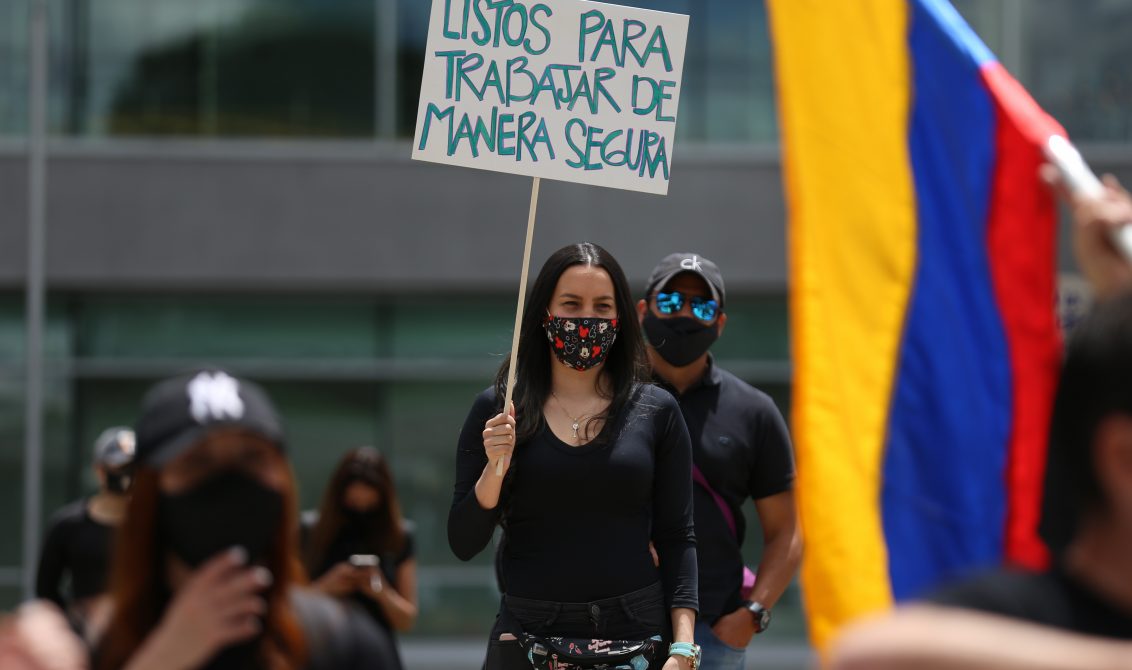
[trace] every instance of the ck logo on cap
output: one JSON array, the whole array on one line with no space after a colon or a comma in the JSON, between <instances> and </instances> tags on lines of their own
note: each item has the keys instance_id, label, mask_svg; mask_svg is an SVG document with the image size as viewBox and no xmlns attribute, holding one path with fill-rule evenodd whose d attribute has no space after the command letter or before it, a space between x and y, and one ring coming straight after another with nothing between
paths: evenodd
<instances>
[{"instance_id":1,"label":"ck logo on cap","mask_svg":"<svg viewBox=\"0 0 1132 670\"><path fill-rule=\"evenodd\" d=\"M204 423L209 420L240 419L244 413L244 404L239 395L239 383L224 372L211 373L201 372L188 383L187 390L191 403L190 411L197 423Z\"/></svg>"},{"instance_id":2,"label":"ck logo on cap","mask_svg":"<svg viewBox=\"0 0 1132 670\"><path fill-rule=\"evenodd\" d=\"M698 256L694 255L690 258L681 259L680 267L686 270L692 270L698 272L702 272L702 266L699 261Z\"/></svg>"}]
</instances>

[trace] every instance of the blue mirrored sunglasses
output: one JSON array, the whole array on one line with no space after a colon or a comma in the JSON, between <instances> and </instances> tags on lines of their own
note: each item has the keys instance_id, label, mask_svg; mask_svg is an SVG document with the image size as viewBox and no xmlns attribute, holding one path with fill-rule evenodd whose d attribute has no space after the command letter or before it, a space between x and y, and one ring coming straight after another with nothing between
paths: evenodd
<instances>
[{"instance_id":1,"label":"blue mirrored sunglasses","mask_svg":"<svg viewBox=\"0 0 1132 670\"><path fill-rule=\"evenodd\" d=\"M705 322L713 321L720 309L716 300L699 296L688 296L679 292L657 292L656 297L657 310L663 315L672 315L678 313L682 308L686 300L690 301L692 314L698 319Z\"/></svg>"}]
</instances>

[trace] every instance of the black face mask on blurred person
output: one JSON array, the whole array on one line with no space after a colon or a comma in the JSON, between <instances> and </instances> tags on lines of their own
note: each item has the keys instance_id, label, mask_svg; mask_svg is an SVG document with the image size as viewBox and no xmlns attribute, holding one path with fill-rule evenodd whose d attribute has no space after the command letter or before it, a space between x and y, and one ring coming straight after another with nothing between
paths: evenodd
<instances>
[{"instance_id":1,"label":"black face mask on blurred person","mask_svg":"<svg viewBox=\"0 0 1132 670\"><path fill-rule=\"evenodd\" d=\"M216 654L201 670L253 670L264 666L258 662L258 648L261 634L250 640L226 647Z\"/></svg>"},{"instance_id":2,"label":"black face mask on blurred person","mask_svg":"<svg viewBox=\"0 0 1132 670\"><path fill-rule=\"evenodd\" d=\"M282 519L283 499L280 493L265 486L255 479L239 471L228 471L205 480L190 490L174 495L160 494L158 520L161 534L168 548L185 563L194 568L218 553L237 545L246 549L252 564L266 555Z\"/></svg>"},{"instance_id":3,"label":"black face mask on blurred person","mask_svg":"<svg viewBox=\"0 0 1132 670\"><path fill-rule=\"evenodd\" d=\"M131 481L131 477L128 471L106 471L105 476L105 486L107 491L118 494L122 494L128 491Z\"/></svg>"},{"instance_id":4,"label":"black face mask on blurred person","mask_svg":"<svg viewBox=\"0 0 1132 670\"><path fill-rule=\"evenodd\" d=\"M348 507L344 507L342 511L343 517L347 525L356 529L361 529L370 524L376 522L378 515L378 511L377 507L361 510Z\"/></svg>"},{"instance_id":5,"label":"black face mask on blurred person","mask_svg":"<svg viewBox=\"0 0 1132 670\"><path fill-rule=\"evenodd\" d=\"M707 352L718 336L717 324L706 324L691 317L660 318L650 311L643 318L643 327L649 342L661 357L671 365L681 367L688 365Z\"/></svg>"}]
</instances>

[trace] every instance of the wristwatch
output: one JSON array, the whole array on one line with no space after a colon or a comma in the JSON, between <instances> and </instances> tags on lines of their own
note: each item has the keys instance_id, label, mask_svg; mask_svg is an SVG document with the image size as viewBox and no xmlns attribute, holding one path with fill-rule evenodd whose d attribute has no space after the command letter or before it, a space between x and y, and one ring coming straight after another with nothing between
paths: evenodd
<instances>
[{"instance_id":1,"label":"wristwatch","mask_svg":"<svg viewBox=\"0 0 1132 670\"><path fill-rule=\"evenodd\" d=\"M669 648L669 656L680 656L688 658L691 670L697 670L701 662L702 651L700 646L692 643L682 642L673 642Z\"/></svg>"},{"instance_id":2,"label":"wristwatch","mask_svg":"<svg viewBox=\"0 0 1132 670\"><path fill-rule=\"evenodd\" d=\"M771 618L771 611L758 602L747 601L744 606L750 613L754 621L756 628L756 633L761 633L766 630L769 626Z\"/></svg>"}]
</instances>

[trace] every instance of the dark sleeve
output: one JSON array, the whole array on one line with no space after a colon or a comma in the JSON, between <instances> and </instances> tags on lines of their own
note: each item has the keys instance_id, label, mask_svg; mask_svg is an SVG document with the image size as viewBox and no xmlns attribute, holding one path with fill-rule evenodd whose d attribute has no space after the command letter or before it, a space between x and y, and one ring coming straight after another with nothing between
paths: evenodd
<instances>
[{"instance_id":1,"label":"dark sleeve","mask_svg":"<svg viewBox=\"0 0 1132 670\"><path fill-rule=\"evenodd\" d=\"M370 617L359 611L348 616L353 652L352 657L346 665L335 670L401 670L402 666L400 656L390 634Z\"/></svg>"},{"instance_id":2,"label":"dark sleeve","mask_svg":"<svg viewBox=\"0 0 1132 670\"><path fill-rule=\"evenodd\" d=\"M69 519L60 515L55 519L46 536L41 552L37 570L35 591L36 597L52 601L61 608L65 608L65 602L60 587L64 573L67 569L66 546L66 539L71 526Z\"/></svg>"},{"instance_id":3,"label":"dark sleeve","mask_svg":"<svg viewBox=\"0 0 1132 670\"><path fill-rule=\"evenodd\" d=\"M795 477L795 468L791 442L785 421L770 396L762 395L754 429L756 434L753 442L756 446L755 465L750 471L748 490L751 497L756 500L787 491L792 488Z\"/></svg>"},{"instance_id":4,"label":"dark sleeve","mask_svg":"<svg viewBox=\"0 0 1132 670\"><path fill-rule=\"evenodd\" d=\"M692 464L690 437L683 417L674 399L668 396L657 416L656 470L653 509L653 541L659 557L662 582L665 590L667 603L670 608L684 607L698 610L698 573L693 516L691 468Z\"/></svg>"},{"instance_id":5,"label":"dark sleeve","mask_svg":"<svg viewBox=\"0 0 1132 670\"><path fill-rule=\"evenodd\" d=\"M305 558L307 553L310 548L310 543L313 537L314 530L317 525L320 513L316 510L307 510L300 513L299 532L299 545L300 555Z\"/></svg>"},{"instance_id":6,"label":"dark sleeve","mask_svg":"<svg viewBox=\"0 0 1132 670\"><path fill-rule=\"evenodd\" d=\"M487 463L482 434L485 422L497 413L493 390L489 389L477 396L463 427L457 444L456 475L453 497L448 520L448 540L453 553L462 560L470 560L487 546L494 532L499 516L503 501L492 510L487 510L480 506L475 494L475 485Z\"/></svg>"},{"instance_id":7,"label":"dark sleeve","mask_svg":"<svg viewBox=\"0 0 1132 670\"><path fill-rule=\"evenodd\" d=\"M295 589L292 593L292 605L302 627L308 654L304 670L401 670L400 658L390 635L361 609L303 589Z\"/></svg>"},{"instance_id":8,"label":"dark sleeve","mask_svg":"<svg viewBox=\"0 0 1132 670\"><path fill-rule=\"evenodd\" d=\"M416 553L414 534L415 526L407 521L404 530L404 544L396 559L397 566L414 558Z\"/></svg>"},{"instance_id":9,"label":"dark sleeve","mask_svg":"<svg viewBox=\"0 0 1132 670\"><path fill-rule=\"evenodd\" d=\"M1015 618L1041 620L1033 615L1044 610L1064 608L1064 603L1058 603L1058 598L1049 596L1050 589L1040 579L1017 571L999 569L985 572L945 586L926 598L926 602L940 606L973 610Z\"/></svg>"}]
</instances>

